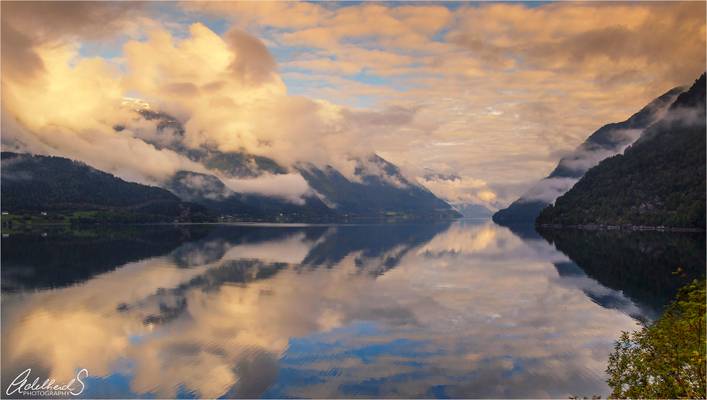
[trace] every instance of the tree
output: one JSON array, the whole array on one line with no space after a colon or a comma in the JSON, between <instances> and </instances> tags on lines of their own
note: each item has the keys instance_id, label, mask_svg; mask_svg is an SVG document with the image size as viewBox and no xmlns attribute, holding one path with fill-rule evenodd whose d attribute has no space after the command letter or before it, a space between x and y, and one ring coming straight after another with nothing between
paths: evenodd
<instances>
[{"instance_id":1,"label":"tree","mask_svg":"<svg viewBox=\"0 0 707 400\"><path fill-rule=\"evenodd\" d=\"M619 340L615 343L614 352L610 355L607 370L609 377L607 382L612 389L611 398L706 398L706 363L705 350L707 343L705 336L705 281L694 281L679 291L674 302L668 306L662 316L651 325L644 325L642 329L634 333L623 332Z\"/></svg>"}]
</instances>

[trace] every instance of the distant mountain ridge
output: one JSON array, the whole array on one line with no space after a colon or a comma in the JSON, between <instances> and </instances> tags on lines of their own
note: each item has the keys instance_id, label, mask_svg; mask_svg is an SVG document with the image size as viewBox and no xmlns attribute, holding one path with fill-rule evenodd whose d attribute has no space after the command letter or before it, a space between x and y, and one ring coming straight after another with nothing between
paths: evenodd
<instances>
[{"instance_id":1,"label":"distant mountain ridge","mask_svg":"<svg viewBox=\"0 0 707 400\"><path fill-rule=\"evenodd\" d=\"M301 204L289 201L276 197L235 192L227 188L222 181L215 176L187 171L179 171L164 186L182 199L200 204L218 214L236 220L267 221L285 220L332 221L337 219L338 215L316 196L308 196L304 198Z\"/></svg>"},{"instance_id":2,"label":"distant mountain ridge","mask_svg":"<svg viewBox=\"0 0 707 400\"><path fill-rule=\"evenodd\" d=\"M623 153L606 159L588 171L574 187L541 212L536 221L541 225L585 225L589 224L610 225L645 225L705 229L705 189L707 160L705 156L707 125L705 119L705 75L703 74L687 91L679 95L662 118L647 129L641 137Z\"/></svg>"},{"instance_id":3,"label":"distant mountain ridge","mask_svg":"<svg viewBox=\"0 0 707 400\"><path fill-rule=\"evenodd\" d=\"M165 189L125 181L110 174L100 171L80 162L60 157L3 152L0 157L2 161L2 184L0 188L3 212L22 213L94 211L101 212L101 218L108 218L117 221L152 222L180 220L184 221L205 220L210 218L205 207L183 201Z\"/></svg>"},{"instance_id":4,"label":"distant mountain ridge","mask_svg":"<svg viewBox=\"0 0 707 400\"><path fill-rule=\"evenodd\" d=\"M457 204L453 204L453 207L466 218L486 219L492 217L494 212L488 208L482 205L469 203L461 203Z\"/></svg>"},{"instance_id":5,"label":"distant mountain ridge","mask_svg":"<svg viewBox=\"0 0 707 400\"><path fill-rule=\"evenodd\" d=\"M314 222L371 219L449 219L461 216L451 206L417 183L407 179L396 166L375 154L350 160L356 163L353 178L348 178L331 166L319 167L309 163L301 163L290 169L281 166L273 159L240 151L225 152L205 146L193 148L184 145L185 128L176 118L151 108L147 103L132 99L124 104L136 112L136 117L156 123L154 130L130 130L135 137L158 148L176 152L203 166L209 172L178 171L170 178L160 184L161 188L129 183L80 163L63 158L3 153L3 210L23 211L52 210L74 211L97 210L126 213L145 216L147 222L180 215L188 221L191 211L231 221L265 221ZM251 179L269 178L287 173L296 181L300 174L305 190L299 197L255 192L257 185L239 192L240 185ZM41 177L47 179L12 180L10 174L40 175L37 170L49 169L48 164L54 169ZM117 135L126 131L130 121L113 127ZM9 166L12 157L23 161ZM142 210L155 203L157 210ZM96 185L98 191L92 191L92 185ZM278 183L268 183L270 188Z\"/></svg>"},{"instance_id":6,"label":"distant mountain ridge","mask_svg":"<svg viewBox=\"0 0 707 400\"><path fill-rule=\"evenodd\" d=\"M397 167L374 153L365 160L358 160L354 173L359 182L347 178L331 166L321 168L309 163L296 165L296 170L301 174L311 187L326 198L339 213L343 213L351 217L377 216L382 217L400 214L411 214L434 218L439 217L455 218L461 216L452 207L424 187L405 178ZM366 165L374 165L378 173L374 174L367 169Z\"/></svg>"},{"instance_id":7,"label":"distant mountain ridge","mask_svg":"<svg viewBox=\"0 0 707 400\"><path fill-rule=\"evenodd\" d=\"M501 224L526 223L532 224L543 209L568 190L593 166L603 159L619 153L638 138L642 130L649 126L662 116L673 102L686 88L676 87L655 99L625 121L618 123L611 123L603 126L593 133L574 151L561 159L556 167L552 172L506 208L498 211L493 216L494 221Z\"/></svg>"},{"instance_id":8,"label":"distant mountain ridge","mask_svg":"<svg viewBox=\"0 0 707 400\"><path fill-rule=\"evenodd\" d=\"M356 163L353 179L349 179L331 165L317 166L311 163L301 162L289 170L268 157L258 156L241 151L224 152L211 148L187 148L182 143L185 133L183 126L173 117L165 113L153 110L141 102L134 110L145 119L157 122L157 135L144 135L141 139L160 148L167 148L184 155L212 170L215 174L206 174L180 170L163 186L183 199L195 202L221 213L240 218L303 220L319 219L404 218L446 219L462 216L447 203L422 186L405 178L398 167L375 154L351 160ZM226 177L242 179L255 178L268 174L277 175L291 173L299 173L316 193L306 194L300 205L279 197L236 192L227 188L216 173ZM121 125L114 128L120 133L125 127ZM200 187L203 182L206 186Z\"/></svg>"}]
</instances>

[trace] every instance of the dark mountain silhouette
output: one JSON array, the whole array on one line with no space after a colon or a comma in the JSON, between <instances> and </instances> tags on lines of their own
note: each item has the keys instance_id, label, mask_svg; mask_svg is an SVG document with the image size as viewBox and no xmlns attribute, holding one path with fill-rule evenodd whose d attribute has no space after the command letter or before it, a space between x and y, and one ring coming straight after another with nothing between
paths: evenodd
<instances>
[{"instance_id":1,"label":"dark mountain silhouette","mask_svg":"<svg viewBox=\"0 0 707 400\"><path fill-rule=\"evenodd\" d=\"M300 164L296 168L313 189L324 196L335 210L349 218L364 217L380 217L397 216L430 219L446 219L460 217L459 213L424 187L405 178L396 166L374 154L364 160L359 158L354 173L357 181L349 179L331 166L321 168L311 164Z\"/></svg>"},{"instance_id":2,"label":"dark mountain silhouette","mask_svg":"<svg viewBox=\"0 0 707 400\"><path fill-rule=\"evenodd\" d=\"M163 186L182 199L202 205L217 214L239 220L261 221L296 221L300 220L313 221L332 221L337 219L338 215L316 196L312 195L305 196L301 202L295 202L274 196L235 192L227 188L220 179L213 175L203 174L186 171L179 171Z\"/></svg>"},{"instance_id":3,"label":"dark mountain silhouette","mask_svg":"<svg viewBox=\"0 0 707 400\"><path fill-rule=\"evenodd\" d=\"M220 213L231 215L241 219L269 220L275 218L287 220L319 220L373 218L447 219L462 216L456 210L422 186L405 178L398 167L375 154L352 160L358 164L351 180L331 166L316 166L310 163L300 163L291 171L267 157L253 155L243 151L224 152L210 147L188 148L182 143L186 132L180 121L168 114L143 107L136 110L144 119L157 121L157 135L143 135L141 139L159 148L167 148L182 154L212 170L215 174L199 174L192 172L180 171L164 186L183 199L204 205ZM225 190L225 186L216 175L232 178L254 178L267 174L282 174L298 172L317 193L305 196L303 204L295 204L275 197L242 193ZM217 192L209 193L202 188L194 185L198 181L202 181ZM122 131L125 127L117 126L116 131Z\"/></svg>"},{"instance_id":4,"label":"dark mountain silhouette","mask_svg":"<svg viewBox=\"0 0 707 400\"><path fill-rule=\"evenodd\" d=\"M649 126L663 115L670 105L685 88L676 87L657 98L639 111L623 122L604 125L587 138L575 151L561 159L555 169L545 178L539 182L520 198L513 202L510 206L495 213L493 217L494 221L501 224L524 223L533 223L543 209L566 190L591 167L603 159L619 153L636 139L642 130Z\"/></svg>"},{"instance_id":5,"label":"dark mountain silhouette","mask_svg":"<svg viewBox=\"0 0 707 400\"><path fill-rule=\"evenodd\" d=\"M681 94L670 107L664 117L647 129L639 139L622 154L610 157L588 171L573 188L542 211L537 220L537 224L580 225L594 224L605 225L645 225L705 229L706 140L705 105L705 75L703 74L688 91Z\"/></svg>"},{"instance_id":6,"label":"dark mountain silhouette","mask_svg":"<svg viewBox=\"0 0 707 400\"><path fill-rule=\"evenodd\" d=\"M2 152L2 184L0 189L2 196L2 211L13 213L37 213L41 212L68 213L79 211L95 211L100 213L90 217L116 222L153 222L178 220L185 221L204 220L210 218L205 207L183 201L165 189L125 181L112 175L93 168L85 164L60 157L44 156Z\"/></svg>"}]
</instances>

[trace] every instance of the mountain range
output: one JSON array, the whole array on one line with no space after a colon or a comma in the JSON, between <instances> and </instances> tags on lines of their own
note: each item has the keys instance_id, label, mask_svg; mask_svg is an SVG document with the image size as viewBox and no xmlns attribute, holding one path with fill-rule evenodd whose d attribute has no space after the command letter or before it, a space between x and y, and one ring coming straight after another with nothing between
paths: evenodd
<instances>
[{"instance_id":1,"label":"mountain range","mask_svg":"<svg viewBox=\"0 0 707 400\"><path fill-rule=\"evenodd\" d=\"M320 221L337 220L340 216L316 196L306 196L301 203L296 203L276 197L255 194L235 192L227 188L217 176L187 171L179 171L165 184L165 188L178 196L179 198L199 204L219 215L232 220L261 221L281 220L296 221Z\"/></svg>"},{"instance_id":2,"label":"mountain range","mask_svg":"<svg viewBox=\"0 0 707 400\"><path fill-rule=\"evenodd\" d=\"M2 152L0 156L2 164L1 177L2 211L14 214L37 214L44 213L51 217L59 213L81 213L72 216L88 221L141 222L192 221L202 221L211 219L209 211L201 205L182 201L178 196L164 189L125 181L110 174L100 171L80 162L58 157Z\"/></svg>"},{"instance_id":3,"label":"mountain range","mask_svg":"<svg viewBox=\"0 0 707 400\"><path fill-rule=\"evenodd\" d=\"M354 174L355 180L347 178L330 165L321 168L311 164L299 164L296 169L313 189L335 205L336 209L350 217L413 215L429 218L442 217L456 217L460 216L453 208L424 187L405 178L396 166L373 153L365 159L357 159Z\"/></svg>"},{"instance_id":4,"label":"mountain range","mask_svg":"<svg viewBox=\"0 0 707 400\"><path fill-rule=\"evenodd\" d=\"M177 119L165 113L154 110L144 102L129 100L124 103L135 112L136 118L155 122L155 132L135 132L137 137L159 149L168 149L183 155L204 167L201 172L181 170L156 187L127 182L84 164L63 158L3 152L3 211L28 212L46 210L70 212L99 211L104 219L110 210L111 218L150 221L219 219L233 221L332 221L374 219L449 219L461 216L452 207L421 185L405 177L399 168L376 154L350 159L355 165L353 176L347 177L332 166L301 162L290 168L284 167L271 158L236 151L226 152L204 146L196 148L184 146L185 129ZM308 190L295 199L250 189L239 190L240 186L261 178L298 177ZM130 121L113 127L117 134L125 132Z\"/></svg>"},{"instance_id":5,"label":"mountain range","mask_svg":"<svg viewBox=\"0 0 707 400\"><path fill-rule=\"evenodd\" d=\"M571 153L560 160L555 168L548 176L537 183L522 196L507 207L496 212L493 216L494 221L501 224L512 224L525 223L532 224L543 209L568 190L592 167L603 159L623 152L625 148L637 140L643 130L661 118L673 102L685 89L681 87L676 87L661 95L625 121L617 123L611 123L603 126L593 133L578 147Z\"/></svg>"},{"instance_id":6,"label":"mountain range","mask_svg":"<svg viewBox=\"0 0 707 400\"><path fill-rule=\"evenodd\" d=\"M252 193L239 193L228 188L218 176L188 171L179 171L161 187L149 186L126 181L77 161L60 157L2 152L2 211L17 214L47 212L67 214L82 213L82 218L87 221L142 222L191 221L214 220L219 217L229 220L248 221L331 221L390 218L401 219L448 219L460 216L449 205L421 186L410 182L401 175L395 166L377 156L370 159L387 167L390 174L383 178L357 170L360 182L351 181L330 166L321 169L312 165L301 165L297 168L317 193L304 197L300 203L278 197ZM226 166L235 169L242 168L238 163L230 162ZM395 183L389 182L390 176L400 180Z\"/></svg>"},{"instance_id":7,"label":"mountain range","mask_svg":"<svg viewBox=\"0 0 707 400\"><path fill-rule=\"evenodd\" d=\"M447 219L461 216L451 206L420 185L404 177L399 168L376 154L351 159L356 166L352 177L348 178L332 166L301 162L288 169L271 158L249 154L243 150L226 152L208 147L188 148L182 144L185 130L175 117L144 106L134 108L144 119L157 121L157 134L141 138L159 148L167 148L184 155L208 168L213 174L179 171L164 186L183 199L191 201L236 219L276 220L327 220L383 218ZM285 174L299 174L312 190L297 203L278 197L252 193L241 193L229 189L222 179L246 179Z\"/></svg>"},{"instance_id":8,"label":"mountain range","mask_svg":"<svg viewBox=\"0 0 707 400\"><path fill-rule=\"evenodd\" d=\"M591 169L566 193L542 211L535 222L540 225L635 225L676 228L705 229L706 156L705 79L704 73L688 90L680 94L659 119L644 131L639 139L621 154L607 158Z\"/></svg>"},{"instance_id":9,"label":"mountain range","mask_svg":"<svg viewBox=\"0 0 707 400\"><path fill-rule=\"evenodd\" d=\"M43 211L63 212L84 220L148 222L224 220L235 221L337 221L372 219L451 219L465 214L484 215L487 209L452 206L418 183L405 177L398 167L374 153L349 159L354 165L353 172L347 176L332 166L301 161L287 168L273 159L240 151L224 151L206 146L195 148L184 145L185 129L176 118L145 105L127 102L139 119L155 122L156 130L148 133L132 130L132 134L159 149L171 149L204 167L199 171L180 170L156 187L128 182L79 162L65 158L2 152L2 210L23 213ZM673 88L624 121L605 125L592 134L574 151L561 159L553 171L507 208L493 214L494 222L505 224L536 222L541 225L642 225L699 228L705 227L705 78L703 74L689 89ZM296 177L307 188L296 199L239 186L246 182L273 177ZM121 135L130 121L115 126L114 130Z\"/></svg>"}]
</instances>

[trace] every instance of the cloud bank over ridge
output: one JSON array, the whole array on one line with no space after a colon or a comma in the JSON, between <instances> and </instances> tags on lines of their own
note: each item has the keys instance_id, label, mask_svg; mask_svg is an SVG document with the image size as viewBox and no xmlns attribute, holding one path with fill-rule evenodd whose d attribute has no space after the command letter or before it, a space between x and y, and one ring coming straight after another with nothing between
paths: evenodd
<instances>
[{"instance_id":1,"label":"cloud bank over ridge","mask_svg":"<svg viewBox=\"0 0 707 400\"><path fill-rule=\"evenodd\" d=\"M155 184L163 181L179 170L206 172L205 167L173 151L145 143L140 136L156 129L155 122L140 120L121 104L125 96L144 99L157 109L175 116L187 130L182 143L191 148L206 146L224 151L244 151L273 158L286 167L301 161L332 165L350 177L357 164L350 158L375 151L449 201L469 201L497 209L526 190L532 182L547 174L559 153L569 152L600 124L622 119L663 90L690 81L704 68L705 38L704 3L566 3L529 6L521 4L460 4L452 9L441 4L209 3L180 4L120 3L2 3L2 147L72 157L130 180ZM440 174L456 173L460 179L427 179L429 169ZM291 196L298 185L294 178L283 196ZM117 123L126 125L120 133L112 129Z\"/></svg>"}]
</instances>

